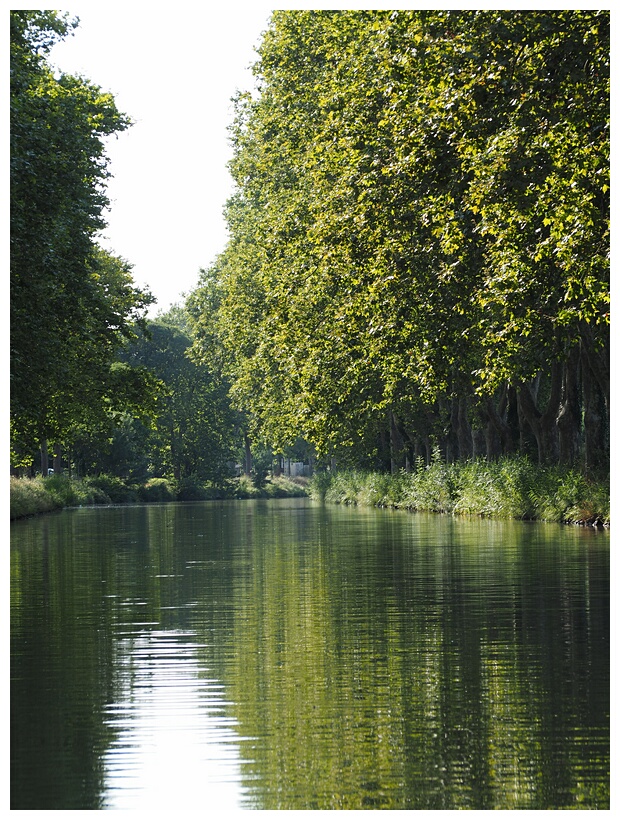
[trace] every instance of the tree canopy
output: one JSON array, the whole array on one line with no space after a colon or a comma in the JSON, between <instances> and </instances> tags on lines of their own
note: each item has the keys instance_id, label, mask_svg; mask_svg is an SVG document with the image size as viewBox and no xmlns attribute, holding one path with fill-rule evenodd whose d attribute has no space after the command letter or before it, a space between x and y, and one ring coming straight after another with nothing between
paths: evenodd
<instances>
[{"instance_id":1,"label":"tree canopy","mask_svg":"<svg viewBox=\"0 0 620 820\"><path fill-rule=\"evenodd\" d=\"M166 313L147 323L146 328L122 353L122 359L136 371L146 370L158 384L151 431L142 449L148 456L151 473L158 476L172 476L177 480L191 476L218 484L231 473L226 464L235 460L237 415L231 408L227 390L228 386L219 373L203 363L193 361L188 355L192 340L186 331L187 321L181 308L175 306Z\"/></svg>"},{"instance_id":2,"label":"tree canopy","mask_svg":"<svg viewBox=\"0 0 620 820\"><path fill-rule=\"evenodd\" d=\"M11 73L10 96L11 118L11 407L12 447L15 460L48 439L62 441L72 426L105 412L106 401L118 398L118 374L111 373L118 346L130 336L152 298L133 286L130 264L99 248L96 237L105 224L107 165L105 138L125 130L131 122L116 107L113 97L86 79L65 74L55 75L46 58L55 41L69 34L78 23L51 11L19 11L11 11Z\"/></svg>"},{"instance_id":3,"label":"tree canopy","mask_svg":"<svg viewBox=\"0 0 620 820\"><path fill-rule=\"evenodd\" d=\"M105 223L107 166L104 140L131 125L111 96L84 78L54 73L46 60L54 41L71 33L77 22L51 11L11 11L11 414L13 463L47 441L58 444L96 430L110 442L110 424L140 443L141 454L176 476L194 474L215 480L237 437L244 440L247 472L251 445L281 454L301 440L311 453L365 466L397 469L438 451L449 460L522 452L540 460L606 469L609 458L609 12L592 10L320 11L274 11L254 65L257 91L237 94L231 134L234 193L225 208L230 241L184 305L145 328L145 309L153 297L133 286L130 264L99 247L97 236Z\"/></svg>"},{"instance_id":4,"label":"tree canopy","mask_svg":"<svg viewBox=\"0 0 620 820\"><path fill-rule=\"evenodd\" d=\"M237 188L226 209L231 241L191 299L199 306L205 291L218 294L205 319L194 309L198 356L215 343L221 348L236 405L247 413L253 436L279 449L303 434L322 453L379 453L382 439L390 438L392 463L438 443L451 458L528 448L542 460L586 461L586 466L605 463L609 383L609 13L604 11L282 11L274 12L255 67L258 94L239 94L231 134L235 154L230 166Z\"/></svg>"}]
</instances>

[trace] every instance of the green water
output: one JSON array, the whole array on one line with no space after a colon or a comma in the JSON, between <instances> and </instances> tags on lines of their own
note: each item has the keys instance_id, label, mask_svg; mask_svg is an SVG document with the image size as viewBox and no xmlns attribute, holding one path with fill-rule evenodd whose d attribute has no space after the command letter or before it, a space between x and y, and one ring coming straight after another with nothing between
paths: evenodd
<instances>
[{"instance_id":1,"label":"green water","mask_svg":"<svg viewBox=\"0 0 620 820\"><path fill-rule=\"evenodd\" d=\"M72 510L17 523L11 526L11 809L217 808L296 809L498 809L609 808L609 533L578 528L515 522L465 521L393 511L322 506L304 500L215 502Z\"/></svg>"}]
</instances>

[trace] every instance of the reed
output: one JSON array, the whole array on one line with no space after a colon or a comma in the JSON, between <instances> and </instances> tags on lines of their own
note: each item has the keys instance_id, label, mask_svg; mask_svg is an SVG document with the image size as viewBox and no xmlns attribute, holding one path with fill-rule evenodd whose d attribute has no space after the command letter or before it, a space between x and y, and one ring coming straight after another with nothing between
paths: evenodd
<instances>
[{"instance_id":1,"label":"reed","mask_svg":"<svg viewBox=\"0 0 620 820\"><path fill-rule=\"evenodd\" d=\"M511 519L607 524L610 520L609 479L592 479L573 469L558 466L542 467L521 456L505 457L492 463L483 459L445 464L436 451L429 465L419 461L411 472L388 474L351 470L317 473L310 482L309 493L313 498L331 503L390 507L421 511Z\"/></svg>"}]
</instances>

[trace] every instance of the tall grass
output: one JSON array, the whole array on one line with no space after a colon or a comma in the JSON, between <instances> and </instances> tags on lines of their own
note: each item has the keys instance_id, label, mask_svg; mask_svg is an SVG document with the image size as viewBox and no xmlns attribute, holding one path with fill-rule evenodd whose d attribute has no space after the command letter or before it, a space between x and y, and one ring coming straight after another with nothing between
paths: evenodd
<instances>
[{"instance_id":1,"label":"tall grass","mask_svg":"<svg viewBox=\"0 0 620 820\"><path fill-rule=\"evenodd\" d=\"M109 504L113 501L98 483L99 479L85 479L81 480L71 479L67 476L55 475L47 478L37 477L33 479L10 477L10 515L11 519L42 513L65 507L98 504Z\"/></svg>"},{"instance_id":2,"label":"tall grass","mask_svg":"<svg viewBox=\"0 0 620 820\"><path fill-rule=\"evenodd\" d=\"M567 522L610 523L609 485L607 481L594 481L575 470L562 467L539 467L523 457L506 457L495 462L480 460L445 464L436 452L429 466L419 461L411 473L402 472L392 475L351 470L333 473L318 473L311 481L309 490L312 497L331 503L395 507L410 510L516 519Z\"/></svg>"},{"instance_id":3,"label":"tall grass","mask_svg":"<svg viewBox=\"0 0 620 820\"><path fill-rule=\"evenodd\" d=\"M59 475L47 478L23 479L10 477L10 515L12 519L70 506L148 501L192 500L207 498L275 498L308 494L329 503L390 507L420 511L532 520L601 523L610 523L610 502L609 481L594 481L576 470L562 467L539 467L523 457L507 457L494 462L480 460L445 464L436 452L429 466L419 461L412 472L400 472L394 475L356 470L315 474L306 487L285 477L273 478L259 488L244 477L228 487L218 488L205 485L194 477L178 482L165 479L152 479L142 487L132 486L111 475L78 480Z\"/></svg>"},{"instance_id":4,"label":"tall grass","mask_svg":"<svg viewBox=\"0 0 620 820\"><path fill-rule=\"evenodd\" d=\"M42 478L28 479L18 478L11 476L10 481L10 519L32 515L53 510L59 506L50 492L45 488Z\"/></svg>"},{"instance_id":5,"label":"tall grass","mask_svg":"<svg viewBox=\"0 0 620 820\"><path fill-rule=\"evenodd\" d=\"M272 476L261 482L259 486L250 478L246 476L242 476L235 482L233 493L235 498L241 499L264 498L279 498L302 497L308 495L307 486L307 482L299 479L292 480L286 476Z\"/></svg>"},{"instance_id":6,"label":"tall grass","mask_svg":"<svg viewBox=\"0 0 620 820\"><path fill-rule=\"evenodd\" d=\"M192 475L178 481L162 478L151 478L142 486L130 484L115 476L105 475L76 479L63 475L55 475L50 477L22 478L10 477L10 518L14 519L46 512L61 508L99 504L117 504L143 502L191 501L230 498L277 498L307 495L306 484L299 479L293 481L284 476L268 479L260 488L244 477L221 486L214 486Z\"/></svg>"}]
</instances>

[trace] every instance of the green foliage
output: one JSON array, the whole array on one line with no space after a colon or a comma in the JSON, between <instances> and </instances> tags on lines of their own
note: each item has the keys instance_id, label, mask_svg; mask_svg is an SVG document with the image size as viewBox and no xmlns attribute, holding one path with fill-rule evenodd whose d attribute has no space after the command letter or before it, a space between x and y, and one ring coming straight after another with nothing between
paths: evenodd
<instances>
[{"instance_id":1,"label":"green foliage","mask_svg":"<svg viewBox=\"0 0 620 820\"><path fill-rule=\"evenodd\" d=\"M609 445L609 12L594 10L405 10L275 11L257 54L257 94L238 94L231 131L234 192L226 207L230 241L189 298L145 325L141 318L149 297L132 286L130 265L98 249L94 237L103 224L107 170L103 139L130 125L111 97L81 78L53 75L44 58L51 44L74 25L52 12L11 12L11 237L12 452L21 466L40 440L73 447L85 472L110 472L141 483L151 476L188 480L188 494L207 484L225 486L240 441L252 451L255 488L264 491L271 453L282 454L301 440L325 463L376 471L371 482L351 471L349 484L333 476L325 493L349 503L403 504L414 509L530 517L573 515L577 488L545 486L542 496L526 462L501 461L482 471L475 458L537 454L539 463L607 469ZM384 480L381 470L409 469L421 452L425 459L403 477Z\"/></svg>"},{"instance_id":2,"label":"green foliage","mask_svg":"<svg viewBox=\"0 0 620 820\"><path fill-rule=\"evenodd\" d=\"M195 475L187 475L179 480L177 486L176 498L180 501L199 501L206 500L212 497L205 485L205 482Z\"/></svg>"},{"instance_id":3,"label":"green foliage","mask_svg":"<svg viewBox=\"0 0 620 820\"><path fill-rule=\"evenodd\" d=\"M10 515L11 519L47 512L55 509L58 505L54 498L44 485L44 480L40 478L34 480L22 478L10 477Z\"/></svg>"},{"instance_id":4,"label":"green foliage","mask_svg":"<svg viewBox=\"0 0 620 820\"><path fill-rule=\"evenodd\" d=\"M97 504L111 504L111 499L102 487L88 480L77 480L61 475L55 475L45 478L39 476L33 479L11 477L10 494L10 515L11 519L48 512L52 510L67 507Z\"/></svg>"},{"instance_id":5,"label":"green foliage","mask_svg":"<svg viewBox=\"0 0 620 820\"><path fill-rule=\"evenodd\" d=\"M133 503L139 500L138 492L136 487L129 485L122 479L117 476L102 474L85 479L86 483L93 489L102 493L109 499L109 503Z\"/></svg>"},{"instance_id":6,"label":"green foliage","mask_svg":"<svg viewBox=\"0 0 620 820\"><path fill-rule=\"evenodd\" d=\"M250 477L246 475L241 475L236 483L234 491L234 496L237 498L257 498L261 497L261 490Z\"/></svg>"},{"instance_id":7,"label":"green foliage","mask_svg":"<svg viewBox=\"0 0 620 820\"><path fill-rule=\"evenodd\" d=\"M176 496L176 489L174 483L167 479L161 478L152 478L147 481L144 486L139 488L139 499L146 502L165 502L175 500Z\"/></svg>"},{"instance_id":8,"label":"green foliage","mask_svg":"<svg viewBox=\"0 0 620 820\"><path fill-rule=\"evenodd\" d=\"M185 313L178 307L150 323L123 352L122 357L131 373L146 371L151 381L154 395L151 431L142 448L148 455L152 471L158 476L174 476L177 480L194 475L201 480L222 483L229 477L227 462L231 459L236 442L237 415L230 407L227 382L204 362L194 360L188 355L192 341L183 328L188 327Z\"/></svg>"},{"instance_id":9,"label":"green foliage","mask_svg":"<svg viewBox=\"0 0 620 820\"><path fill-rule=\"evenodd\" d=\"M314 474L309 486L310 497L330 503L393 507L417 511L475 515L488 517L562 522L609 523L610 511L609 485L603 481L595 482L570 468L552 467L539 467L523 457L504 458L494 462L479 460L446 464L436 455L430 465L417 464L415 471L408 473L402 471L393 475L359 471L325 472Z\"/></svg>"},{"instance_id":10,"label":"green foliage","mask_svg":"<svg viewBox=\"0 0 620 820\"><path fill-rule=\"evenodd\" d=\"M267 478L260 486L250 477L243 475L233 485L233 493L234 497L240 499L305 497L309 492L305 483L301 483L297 481L293 481L284 476L274 477Z\"/></svg>"},{"instance_id":11,"label":"green foliage","mask_svg":"<svg viewBox=\"0 0 620 820\"><path fill-rule=\"evenodd\" d=\"M50 46L74 26L53 12L11 11L11 169L11 426L14 452L32 451L44 440L62 441L75 424L95 424L121 398L110 372L120 342L132 334L132 327L153 299L133 286L129 264L98 248L95 238L105 223L102 216L108 202L103 189L108 176L104 139L127 128L130 121L117 110L112 96L83 78L54 74L45 59Z\"/></svg>"},{"instance_id":12,"label":"green foliage","mask_svg":"<svg viewBox=\"0 0 620 820\"><path fill-rule=\"evenodd\" d=\"M231 384L231 399L247 417L251 440L264 440L279 453L300 434L322 455L375 457L390 412L398 416L410 442L429 442L444 435L446 405L463 398L479 416L500 390L530 391L532 380L548 381L555 363L579 373L571 357L577 349L604 395L608 396L609 252L609 14L605 11L347 11L275 11L259 50L256 72L259 95L239 94L231 134L235 153L230 166L237 188L226 209L231 241L191 297L195 355L221 366ZM551 423L537 405L528 416L542 460L557 457L544 439ZM444 493L423 503L449 510L454 489L446 485Z\"/></svg>"},{"instance_id":13,"label":"green foliage","mask_svg":"<svg viewBox=\"0 0 620 820\"><path fill-rule=\"evenodd\" d=\"M402 506L414 510L423 510L435 512L450 513L454 511L458 495L458 466L444 463L438 450L434 449L432 462L426 467L420 462L416 465L416 469L403 484Z\"/></svg>"},{"instance_id":14,"label":"green foliage","mask_svg":"<svg viewBox=\"0 0 620 820\"><path fill-rule=\"evenodd\" d=\"M98 494L90 487L82 482L76 482L63 475L53 475L43 480L46 491L51 495L55 502L55 507L62 507L77 506L81 504L89 504L94 503ZM103 492L96 500L102 501ZM110 500L105 497L106 501Z\"/></svg>"},{"instance_id":15,"label":"green foliage","mask_svg":"<svg viewBox=\"0 0 620 820\"><path fill-rule=\"evenodd\" d=\"M539 469L534 467L527 458L506 458L495 462L474 461L461 465L459 473L459 498L455 506L455 513L474 514L504 518L531 519L537 517L537 511L531 500L533 487L540 484L545 474Z\"/></svg>"},{"instance_id":16,"label":"green foliage","mask_svg":"<svg viewBox=\"0 0 620 820\"><path fill-rule=\"evenodd\" d=\"M536 513L536 517L545 520L564 520L574 522L608 522L610 515L610 494L608 484L587 479L584 475L574 470L564 470L557 468L548 468L543 479L531 492L531 501Z\"/></svg>"},{"instance_id":17,"label":"green foliage","mask_svg":"<svg viewBox=\"0 0 620 820\"><path fill-rule=\"evenodd\" d=\"M285 476L271 476L264 486L268 497L278 498L301 497L308 496L307 481L302 479L292 480Z\"/></svg>"},{"instance_id":18,"label":"green foliage","mask_svg":"<svg viewBox=\"0 0 620 820\"><path fill-rule=\"evenodd\" d=\"M251 476L254 484L259 489L265 486L267 477L271 470L273 465L273 454L270 448L256 448L252 454L252 472Z\"/></svg>"},{"instance_id":19,"label":"green foliage","mask_svg":"<svg viewBox=\"0 0 620 820\"><path fill-rule=\"evenodd\" d=\"M308 486L308 491L311 498L318 501L325 501L326 494L331 485L333 478L332 473L325 471L318 471L313 474Z\"/></svg>"},{"instance_id":20,"label":"green foliage","mask_svg":"<svg viewBox=\"0 0 620 820\"><path fill-rule=\"evenodd\" d=\"M346 504L357 504L359 495L366 477L362 472L355 470L347 470L342 472L337 472L333 474L331 482L325 494L325 501L329 503Z\"/></svg>"}]
</instances>

